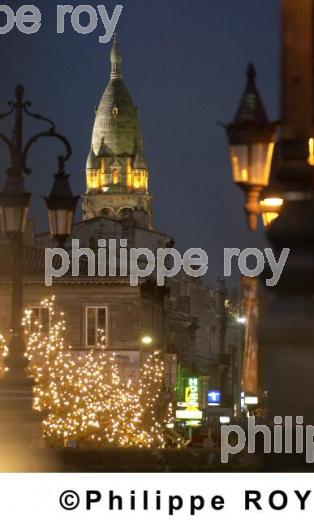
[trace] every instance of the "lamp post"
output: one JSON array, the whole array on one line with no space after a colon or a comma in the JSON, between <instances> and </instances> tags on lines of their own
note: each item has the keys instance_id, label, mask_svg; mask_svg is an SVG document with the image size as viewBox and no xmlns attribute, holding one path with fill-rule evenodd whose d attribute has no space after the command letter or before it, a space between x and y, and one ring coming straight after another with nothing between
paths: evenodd
<instances>
[{"instance_id":1,"label":"lamp post","mask_svg":"<svg viewBox=\"0 0 314 520\"><path fill-rule=\"evenodd\" d=\"M214 292L215 316L217 327L217 340L218 342L217 349L219 353L218 358L218 371L217 376L219 388L221 392L221 398L224 405L228 401L227 390L227 377L230 366L231 359L229 354L226 353L226 340L227 324L226 299L227 293L225 279L222 277L218 277L217 281L217 285Z\"/></svg>"},{"instance_id":2,"label":"lamp post","mask_svg":"<svg viewBox=\"0 0 314 520\"><path fill-rule=\"evenodd\" d=\"M51 235L55 238L59 245L63 245L66 238L71 234L76 203L78 198L72 195L67 175L65 173L65 164L72 155L71 147L67 139L56 131L54 123L43 116L30 112L31 102L24 100L24 88L19 84L15 90L15 100L9 102L10 110L4 114L0 114L0 120L8 117L13 114L15 118L12 137L0 133L0 138L9 148L11 164L8 169L3 189L0 193L0 207L3 230L10 243L12 257L11 298L11 338L9 342L9 352L5 360L5 365L8 370L0 384L0 411L1 433L7 428L11 428L17 436L31 439L30 423L38 421L38 415L32 411L32 381L27 372L28 362L26 358L26 352L22 326L23 308L23 238L31 196L24 188L24 178L32 172L27 163L29 153L34 143L43 138L55 138L64 144L66 154L58 158L59 167L50 196L46 201L48 209ZM23 138L23 126L25 114L35 119L49 124L49 129L36 134L28 140L24 147Z\"/></svg>"},{"instance_id":3,"label":"lamp post","mask_svg":"<svg viewBox=\"0 0 314 520\"><path fill-rule=\"evenodd\" d=\"M233 178L234 182L244 190L246 198L245 206L245 210L247 214L248 225L250 230L255 230L257 226L258 217L261 212L260 205L260 197L264 188L268 186L270 174L275 141L276 127L276 123L270 122L265 111L261 98L255 83L256 74L255 67L250 63L247 69L247 84L239 107L234 121L227 125L226 128L229 145Z\"/></svg>"}]
</instances>

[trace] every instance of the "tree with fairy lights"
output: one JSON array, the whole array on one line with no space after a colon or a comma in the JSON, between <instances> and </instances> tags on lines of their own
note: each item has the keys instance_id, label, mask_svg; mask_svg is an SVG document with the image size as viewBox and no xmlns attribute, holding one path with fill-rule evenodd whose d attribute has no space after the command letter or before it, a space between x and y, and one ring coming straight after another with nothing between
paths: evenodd
<instances>
[{"instance_id":1,"label":"tree with fairy lights","mask_svg":"<svg viewBox=\"0 0 314 520\"><path fill-rule=\"evenodd\" d=\"M164 366L160 358L160 353L156 351L149 355L146 361L140 369L140 376L138 381L125 383L120 381L117 391L116 397L117 401L117 410L115 426L112 432L110 442L122 447L165 447L164 425L157 418L156 412L163 382Z\"/></svg>"},{"instance_id":2,"label":"tree with fairy lights","mask_svg":"<svg viewBox=\"0 0 314 520\"><path fill-rule=\"evenodd\" d=\"M138 381L126 382L120 376L118 364L113 354L106 352L102 343L97 349L78 355L65 344L64 337L66 326L63 313L57 314L55 310L55 297L44 301L41 305L49 310L50 321L49 332L45 334L40 324L35 322L35 332L31 312L26 310L24 323L27 339L27 351L30 362L29 369L35 381L34 396L34 408L47 414L43 424L44 435L50 445L66 445L76 443L80 445L99 446L112 445L122 447L156 447L163 448L165 444L164 427L157 418L156 413L163 382L164 367L158 351L151 353L141 367Z\"/></svg>"},{"instance_id":3,"label":"tree with fairy lights","mask_svg":"<svg viewBox=\"0 0 314 520\"><path fill-rule=\"evenodd\" d=\"M50 444L66 444L73 442L87 443L96 441L101 442L106 434L111 428L112 416L109 412L102 424L102 432L100 433L99 417L101 412L109 407L111 400L110 394L118 383L117 368L113 357L108 358L103 351L89 351L82 355L78 355L69 347L65 345L64 334L66 327L63 313L56 314L54 297L42 302L41 306L48 309L50 325L46 336L40 324L32 321L32 311L26 311L24 326L27 334L27 351L30 362L29 369L35 380L34 397L34 407L39 411L45 412L47 416L43 423L44 429L44 435ZM31 330L30 323L35 327L35 331Z\"/></svg>"}]
</instances>

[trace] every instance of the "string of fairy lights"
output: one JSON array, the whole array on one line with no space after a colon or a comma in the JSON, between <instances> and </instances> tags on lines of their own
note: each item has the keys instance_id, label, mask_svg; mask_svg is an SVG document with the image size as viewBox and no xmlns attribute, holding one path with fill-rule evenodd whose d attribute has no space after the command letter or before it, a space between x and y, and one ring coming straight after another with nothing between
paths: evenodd
<instances>
[{"instance_id":1,"label":"string of fairy lights","mask_svg":"<svg viewBox=\"0 0 314 520\"><path fill-rule=\"evenodd\" d=\"M4 336L0 334L0 351L1 355L0 370L0 377L1 379L4 375L7 369L5 367L4 363L4 359L8 354L8 349Z\"/></svg>"},{"instance_id":2,"label":"string of fairy lights","mask_svg":"<svg viewBox=\"0 0 314 520\"><path fill-rule=\"evenodd\" d=\"M173 421L172 406L168 410L168 416L160 420L160 398L164 377L164 364L158 351L151 352L141 366L139 376L136 381L126 380L121 376L118 362L114 354L107 352L104 347L104 336L100 334L100 343L95 350L90 350L79 354L65 344L66 321L63 312L56 312L55 296L41 302L41 308L48 309L50 322L49 331L46 335L40 322L35 320L31 310L26 310L23 322L26 340L29 363L29 370L35 382L34 389L34 409L44 413L43 434L49 446L75 445L80 446L94 445L103 446L110 445L121 447L164 448L166 443L165 424ZM0 335L0 348L2 359L8 352L4 338ZM1 362L0 377L5 367Z\"/></svg>"}]
</instances>

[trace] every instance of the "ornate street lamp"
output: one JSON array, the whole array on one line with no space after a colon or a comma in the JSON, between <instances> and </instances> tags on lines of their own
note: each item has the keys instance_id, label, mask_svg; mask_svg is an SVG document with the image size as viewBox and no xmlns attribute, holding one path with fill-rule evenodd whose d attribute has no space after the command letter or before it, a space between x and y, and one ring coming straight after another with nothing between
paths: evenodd
<instances>
[{"instance_id":1,"label":"ornate street lamp","mask_svg":"<svg viewBox=\"0 0 314 520\"><path fill-rule=\"evenodd\" d=\"M0 132L0 139L8 146L11 159L3 189L0 193L0 208L3 231L10 241L10 249L12 258L11 299L11 329L12 335L9 344L9 352L5 360L5 364L8 369L0 383L0 429L3 436L3 428L11 428L15 437L26 436L29 431L29 442L32 436L25 424L35 423L39 421L32 410L32 381L26 371L28 364L26 353L22 326L23 310L23 274L24 260L23 235L26 223L31 194L26 192L24 188L24 178L31 173L31 169L27 166L28 155L32 145L42 138L53 138L62 142L66 150L65 156L59 156L59 172L55 177L55 181L52 192L47 202L51 233L60 245L71 233L75 208L78 197L73 197L64 167L72 153L70 144L65 137L56 132L55 125L51 120L29 111L30 103L24 99L24 88L19 84L15 90L15 100L9 102L10 110L4 114L0 114L0 120L14 114L15 122L11 138ZM23 119L25 114L37 120L44 121L50 125L48 130L36 134L28 140L24 147L23 140Z\"/></svg>"},{"instance_id":2,"label":"ornate street lamp","mask_svg":"<svg viewBox=\"0 0 314 520\"><path fill-rule=\"evenodd\" d=\"M276 124L269 121L267 116L259 93L255 83L256 73L255 68L251 63L247 70L247 84L238 110L235 118L233 122L226 126L229 145L233 179L244 191L246 196L245 209L247 215L249 230L256 230L258 219L260 212L260 195L264 188L268 186L276 137Z\"/></svg>"},{"instance_id":3,"label":"ornate street lamp","mask_svg":"<svg viewBox=\"0 0 314 520\"><path fill-rule=\"evenodd\" d=\"M64 163L60 161L59 172L55 175L55 179L50 196L45 199L47 207L50 231L51 236L57 241L59 247L63 247L67 239L72 233L73 224L76 205L79 198L78 196L73 196L69 182L69 176L65 174L64 167Z\"/></svg>"}]
</instances>

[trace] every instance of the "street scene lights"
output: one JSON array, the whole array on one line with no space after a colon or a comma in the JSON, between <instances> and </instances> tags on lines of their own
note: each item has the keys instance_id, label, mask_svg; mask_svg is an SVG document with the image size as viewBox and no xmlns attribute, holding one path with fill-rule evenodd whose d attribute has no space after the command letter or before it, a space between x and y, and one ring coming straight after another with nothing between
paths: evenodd
<instances>
[{"instance_id":1,"label":"street scene lights","mask_svg":"<svg viewBox=\"0 0 314 520\"><path fill-rule=\"evenodd\" d=\"M268 120L261 98L255 83L256 73L255 68L251 63L247 70L247 84L238 110L234 121L226 126L232 168L233 180L237 184L244 190L246 198L245 207L249 229L254 231L257 227L258 217L261 211L260 204L260 196L264 188L268 186L275 143L276 125Z\"/></svg>"},{"instance_id":2,"label":"street scene lights","mask_svg":"<svg viewBox=\"0 0 314 520\"><path fill-rule=\"evenodd\" d=\"M76 203L79 197L73 197L64 167L72 153L70 144L65 137L57 133L53 122L45 117L29 112L30 102L24 99L24 86L18 85L15 90L15 100L9 102L10 110L4 114L0 114L1 121L14 114L15 122L11 138L0 132L0 140L8 146L11 160L11 164L7 171L4 187L0 194L0 204L3 232L10 241L12 256L11 281L11 338L8 348L8 354L5 359L6 371L0 386L0 399L1 429L13 427L14 434L21 435L20 426L35 422L32 410L32 383L26 371L28 364L25 353L25 346L22 326L23 310L23 276L24 256L23 235L25 228L31 196L24 188L24 178L32 172L27 163L28 155L33 145L42 138L53 138L62 142L65 147L65 155L59 157L59 169L50 197L46 200L50 223L50 232L60 245L71 234ZM49 124L49 129L36 134L28 140L25 147L23 141L23 120L25 115Z\"/></svg>"}]
</instances>

